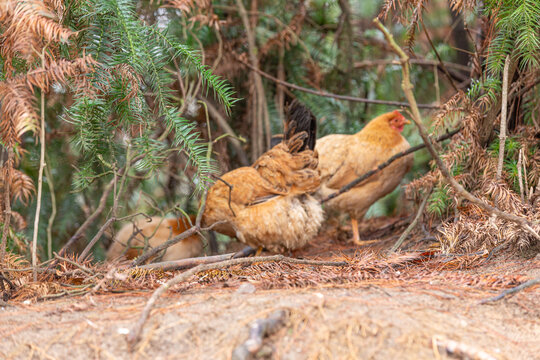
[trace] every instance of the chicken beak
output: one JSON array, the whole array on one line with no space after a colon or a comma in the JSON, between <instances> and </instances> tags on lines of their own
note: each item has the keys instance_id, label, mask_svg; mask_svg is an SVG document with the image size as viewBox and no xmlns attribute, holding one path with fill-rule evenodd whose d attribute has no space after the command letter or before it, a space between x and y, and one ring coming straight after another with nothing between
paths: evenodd
<instances>
[{"instance_id":1,"label":"chicken beak","mask_svg":"<svg viewBox=\"0 0 540 360\"><path fill-rule=\"evenodd\" d=\"M403 120L403 124L406 125L410 125L411 123L411 121L405 118Z\"/></svg>"}]
</instances>

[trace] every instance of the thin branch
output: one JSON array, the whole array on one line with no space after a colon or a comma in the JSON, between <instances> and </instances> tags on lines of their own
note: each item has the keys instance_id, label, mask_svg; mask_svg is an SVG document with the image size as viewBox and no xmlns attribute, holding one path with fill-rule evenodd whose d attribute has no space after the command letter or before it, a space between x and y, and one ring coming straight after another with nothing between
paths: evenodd
<instances>
[{"instance_id":1,"label":"thin branch","mask_svg":"<svg viewBox=\"0 0 540 360\"><path fill-rule=\"evenodd\" d=\"M47 232L47 251L48 259L51 259L53 257L52 250L52 227L56 216L57 210L56 199L53 179L52 174L50 170L50 166L45 166L45 174L47 178L47 183L49 187L49 190L51 198L51 204L52 210L48 221ZM47 160L47 155L46 158Z\"/></svg>"},{"instance_id":2,"label":"thin branch","mask_svg":"<svg viewBox=\"0 0 540 360\"><path fill-rule=\"evenodd\" d=\"M79 257L79 261L83 261L87 256L93 247L101 237L108 227L116 221L116 217L110 217L98 231L96 234L88 244L80 255Z\"/></svg>"},{"instance_id":3,"label":"thin branch","mask_svg":"<svg viewBox=\"0 0 540 360\"><path fill-rule=\"evenodd\" d=\"M228 201L228 206L230 210L234 217L236 217L236 215L233 209L232 208L231 203L232 195L232 191L234 186L223 179L222 178L215 175L213 175L213 177L222 182L229 188Z\"/></svg>"},{"instance_id":4,"label":"thin branch","mask_svg":"<svg viewBox=\"0 0 540 360\"><path fill-rule=\"evenodd\" d=\"M318 90L311 89L300 86L278 79L275 77L258 69L256 69L246 62L237 58L238 61L264 77L276 83L290 88L296 90L320 96L325 97L334 98L340 100L372 104L387 105L397 107L401 106L406 107L411 106L406 102L388 101L355 97L352 96L340 95ZM427 104L418 104L419 107L427 109L440 109L442 106Z\"/></svg>"},{"instance_id":5,"label":"thin branch","mask_svg":"<svg viewBox=\"0 0 540 360\"><path fill-rule=\"evenodd\" d=\"M484 351L472 346L459 342L447 339L440 336L434 336L432 340L432 344L435 352L439 348L449 355L452 355L457 358L462 359L491 360L496 360L496 358L489 354Z\"/></svg>"},{"instance_id":6,"label":"thin branch","mask_svg":"<svg viewBox=\"0 0 540 360\"><path fill-rule=\"evenodd\" d=\"M158 263L153 263L139 266L140 269L147 269L167 271L182 270L189 269L202 264L210 264L232 259L235 253L229 253L227 254L190 258L178 260L160 262Z\"/></svg>"},{"instance_id":7,"label":"thin branch","mask_svg":"<svg viewBox=\"0 0 540 360\"><path fill-rule=\"evenodd\" d=\"M59 252L60 255L64 255L66 251L82 237L84 233L101 214L105 208L107 199L113 189L113 188L118 177L123 175L126 169L127 163L126 166L119 170L113 178L107 185L104 190L101 197L97 208L87 219L79 228L76 232L62 248ZM130 165L135 163L144 157L144 155L139 155L130 160Z\"/></svg>"},{"instance_id":8,"label":"thin branch","mask_svg":"<svg viewBox=\"0 0 540 360\"><path fill-rule=\"evenodd\" d=\"M114 216L110 218L105 222L85 248L78 258L79 261L84 261L93 247L100 239L103 235L110 225L117 221L123 221L134 217L140 215L145 216L150 222L151 217L144 213L138 213L130 215L120 218L114 217ZM132 238L134 238L141 231L137 229L137 232L130 237L127 241L128 245ZM157 231L157 227L154 231L155 232Z\"/></svg>"},{"instance_id":9,"label":"thin branch","mask_svg":"<svg viewBox=\"0 0 540 360\"><path fill-rule=\"evenodd\" d=\"M493 297L488 298L480 301L480 304L484 304L490 302L494 302L502 299L507 296L518 292L525 289L533 286L540 283L540 277L534 279L532 279L517 286L510 289L504 291L498 295Z\"/></svg>"},{"instance_id":10,"label":"thin branch","mask_svg":"<svg viewBox=\"0 0 540 360\"><path fill-rule=\"evenodd\" d=\"M283 256L284 255L273 255L275 256L258 257L233 259L211 264L202 264L195 267L180 274L169 280L155 291L147 302L137 322L129 333L127 341L131 349L138 342L145 323L149 316L154 305L160 296L173 286L189 279L200 272L224 268L236 265L248 265L261 262L284 262L294 264L299 264L317 266L346 266L348 262L334 262L296 259Z\"/></svg>"},{"instance_id":11,"label":"thin branch","mask_svg":"<svg viewBox=\"0 0 540 360\"><path fill-rule=\"evenodd\" d=\"M389 252L390 253L392 253L399 249L399 248L410 233L416 226L419 220L423 213L429 198L432 192L431 188L426 194L422 202L419 207L418 211L415 217L411 223L407 228L401 235Z\"/></svg>"},{"instance_id":12,"label":"thin branch","mask_svg":"<svg viewBox=\"0 0 540 360\"><path fill-rule=\"evenodd\" d=\"M32 252L31 250L33 273L33 280L37 282L37 241L39 226L42 195L43 176L43 172L46 165L45 162L45 90L41 88L41 108L40 139L40 161L38 177L38 185L35 216L32 243ZM42 62L44 61L42 56Z\"/></svg>"},{"instance_id":13,"label":"thin branch","mask_svg":"<svg viewBox=\"0 0 540 360\"><path fill-rule=\"evenodd\" d=\"M10 188L12 173L13 165L13 161L14 155L12 145L7 148L8 155L7 160L4 164L5 168L3 170L4 174L3 178L4 184L4 202L5 206L4 213L4 222L2 230L2 239L0 247L0 264L4 265L6 251L7 245L7 237L10 230L11 216L11 203Z\"/></svg>"},{"instance_id":14,"label":"thin branch","mask_svg":"<svg viewBox=\"0 0 540 360\"><path fill-rule=\"evenodd\" d=\"M237 347L234 350L232 354L232 360L245 360L252 359L256 353L260 350L263 344L263 339L277 332L280 328L284 326L287 319L288 313L286 310L281 309L275 311L266 318L256 320L249 325L249 336L247 340Z\"/></svg>"},{"instance_id":15,"label":"thin branch","mask_svg":"<svg viewBox=\"0 0 540 360\"><path fill-rule=\"evenodd\" d=\"M240 141L238 139L234 131L230 126L224 116L220 113L218 109L209 102L207 100L206 105L210 114L215 120L218 125L224 133L231 135L228 139L232 146L236 151L239 159L242 166L249 166L249 161Z\"/></svg>"},{"instance_id":16,"label":"thin branch","mask_svg":"<svg viewBox=\"0 0 540 360\"><path fill-rule=\"evenodd\" d=\"M409 101L414 121L425 144L433 159L434 159L442 174L453 188L457 194L491 214L498 216L503 219L509 221L519 224L525 230L531 234L535 238L540 240L540 235L536 233L529 223L525 218L508 213L488 204L470 193L457 182L450 173L440 157L437 153L424 127L416 101L413 92L413 86L410 81L409 64L409 57L397 44L390 33L378 19L374 19L374 22L381 31L392 48L399 56L401 60L403 77L402 82L402 88L408 101Z\"/></svg>"},{"instance_id":17,"label":"thin branch","mask_svg":"<svg viewBox=\"0 0 540 360\"><path fill-rule=\"evenodd\" d=\"M459 91L452 77L449 73L436 48L432 41L426 26L425 26L423 21L420 17L420 21L422 25L422 28L427 38L429 43L439 62L439 64L438 64L449 81L451 85L456 92L460 92Z\"/></svg>"},{"instance_id":18,"label":"thin branch","mask_svg":"<svg viewBox=\"0 0 540 360\"><path fill-rule=\"evenodd\" d=\"M86 220L77 230L73 236L69 240L62 248L59 252L60 255L64 255L67 250L73 245L82 237L84 233L101 214L105 208L107 199L111 192L113 188L116 177L114 177L107 185L104 190L101 197L97 208Z\"/></svg>"},{"instance_id":19,"label":"thin branch","mask_svg":"<svg viewBox=\"0 0 540 360\"><path fill-rule=\"evenodd\" d=\"M94 275L94 272L86 267L78 263L67 258L61 256L56 253L54 253L54 256L56 259L64 261L78 268L84 272L90 275Z\"/></svg>"},{"instance_id":20,"label":"thin branch","mask_svg":"<svg viewBox=\"0 0 540 360\"><path fill-rule=\"evenodd\" d=\"M400 61L392 59L378 59L374 60L366 60L354 63L354 69L360 69L368 67L374 67L382 65L384 66L393 65L400 65ZM410 59L410 63L416 65L429 67L434 66L440 65L440 61L418 58ZM463 65L449 62L443 62L444 66L448 68L453 68L461 71L470 72L472 68Z\"/></svg>"},{"instance_id":21,"label":"thin branch","mask_svg":"<svg viewBox=\"0 0 540 360\"><path fill-rule=\"evenodd\" d=\"M151 249L137 258L132 262L131 267L139 266L158 253L176 244L184 239L203 231L207 231L211 230L216 226L220 224L226 223L226 221L219 221L206 228L202 228L196 224L189 229L176 236L169 240ZM199 224L200 224L200 219L198 220Z\"/></svg>"},{"instance_id":22,"label":"thin branch","mask_svg":"<svg viewBox=\"0 0 540 360\"><path fill-rule=\"evenodd\" d=\"M329 195L325 198L321 200L321 203L324 203L350 190L357 185L388 166L395 161L409 154L413 153L426 147L426 143L423 143L410 148L405 151L398 153L394 155L384 162L379 165L375 169L371 170L360 176L356 179L344 186L338 191ZM434 142L440 142L450 138L462 130L459 128L438 137Z\"/></svg>"},{"instance_id":23,"label":"thin branch","mask_svg":"<svg viewBox=\"0 0 540 360\"><path fill-rule=\"evenodd\" d=\"M504 163L504 157L506 136L507 122L507 115L508 93L508 80L509 76L510 56L507 55L504 66L503 75L501 110L500 132L499 137L499 156L496 177L496 181L500 180Z\"/></svg>"},{"instance_id":24,"label":"thin branch","mask_svg":"<svg viewBox=\"0 0 540 360\"><path fill-rule=\"evenodd\" d=\"M255 115L253 118L253 139L255 142L252 148L252 156L254 160L260 156L263 152L262 139L266 139L267 147L270 147L270 128L268 112L264 87L259 71L259 60L257 54L256 40L249 19L247 12L243 4L242 0L236 0L239 15L242 20L246 33L248 44L248 52L250 64L250 68L255 72L252 72L253 80L255 87L254 101ZM266 137L263 133L263 125L266 130Z\"/></svg>"},{"instance_id":25,"label":"thin branch","mask_svg":"<svg viewBox=\"0 0 540 360\"><path fill-rule=\"evenodd\" d=\"M517 170L518 172L518 181L521 201L524 202L525 200L524 188L523 181L522 168L526 169L526 168L523 164L523 150L524 149L520 148L518 156Z\"/></svg>"}]
</instances>

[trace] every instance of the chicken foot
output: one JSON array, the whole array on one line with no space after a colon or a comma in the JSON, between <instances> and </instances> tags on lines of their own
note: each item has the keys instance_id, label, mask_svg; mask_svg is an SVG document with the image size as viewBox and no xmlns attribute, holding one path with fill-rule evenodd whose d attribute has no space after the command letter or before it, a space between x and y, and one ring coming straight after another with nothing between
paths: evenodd
<instances>
[{"instance_id":1,"label":"chicken foot","mask_svg":"<svg viewBox=\"0 0 540 360\"><path fill-rule=\"evenodd\" d=\"M359 235L358 224L358 220L354 217L351 216L351 223L353 234L353 242L355 245L362 246L370 244L379 241L377 240L361 240Z\"/></svg>"}]
</instances>

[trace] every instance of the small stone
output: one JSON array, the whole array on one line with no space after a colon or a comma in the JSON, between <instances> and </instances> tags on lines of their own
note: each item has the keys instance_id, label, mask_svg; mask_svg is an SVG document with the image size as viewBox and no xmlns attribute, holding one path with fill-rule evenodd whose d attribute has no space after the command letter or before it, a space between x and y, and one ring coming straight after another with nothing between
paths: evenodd
<instances>
[{"instance_id":1,"label":"small stone","mask_svg":"<svg viewBox=\"0 0 540 360\"><path fill-rule=\"evenodd\" d=\"M255 292L256 291L256 287L253 284L249 283L244 283L240 285L236 292L236 293L241 294L251 294Z\"/></svg>"}]
</instances>

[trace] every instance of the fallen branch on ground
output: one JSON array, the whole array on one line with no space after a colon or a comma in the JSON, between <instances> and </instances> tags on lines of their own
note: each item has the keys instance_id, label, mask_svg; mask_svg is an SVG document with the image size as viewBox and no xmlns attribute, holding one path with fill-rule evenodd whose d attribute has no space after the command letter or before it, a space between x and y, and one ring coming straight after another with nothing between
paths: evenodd
<instances>
[{"instance_id":1,"label":"fallen branch on ground","mask_svg":"<svg viewBox=\"0 0 540 360\"><path fill-rule=\"evenodd\" d=\"M350 190L357 185L383 169L387 167L392 163L400 158L412 153L420 150L426 147L426 143L420 144L410 148L405 151L399 153L394 155L387 160L376 168L367 172L343 187L338 191L329 195L321 201L322 204ZM459 128L438 137L435 141L440 142L450 138L462 130Z\"/></svg>"},{"instance_id":2,"label":"fallen branch on ground","mask_svg":"<svg viewBox=\"0 0 540 360\"><path fill-rule=\"evenodd\" d=\"M123 221L131 218L137 216L142 215L147 218L148 221L151 221L151 217L144 213L138 213L130 215L120 218L112 217L107 220L88 244L80 255L77 261L83 261L88 255L93 247L111 224L117 221Z\"/></svg>"},{"instance_id":3,"label":"fallen branch on ground","mask_svg":"<svg viewBox=\"0 0 540 360\"><path fill-rule=\"evenodd\" d=\"M443 350L447 354L455 356L462 359L492 360L496 360L496 358L487 353L482 350L476 348L466 344L443 338L438 336L434 336L432 341L433 341L434 350L439 349Z\"/></svg>"},{"instance_id":4,"label":"fallen branch on ground","mask_svg":"<svg viewBox=\"0 0 540 360\"><path fill-rule=\"evenodd\" d=\"M16 290L16 286L7 277L0 273L0 291L2 294L0 301L2 301L7 302L15 291ZM4 283L4 281L7 285L7 288Z\"/></svg>"},{"instance_id":5,"label":"fallen branch on ground","mask_svg":"<svg viewBox=\"0 0 540 360\"><path fill-rule=\"evenodd\" d=\"M56 253L54 253L54 257L59 260L61 260L72 265L76 267L88 275L92 275L96 274L94 272L83 265L79 264L78 263L67 258L61 256Z\"/></svg>"},{"instance_id":6,"label":"fallen branch on ground","mask_svg":"<svg viewBox=\"0 0 540 360\"><path fill-rule=\"evenodd\" d=\"M151 249L137 258L132 262L131 267L135 267L142 264L155 255L171 246L172 246L185 239L200 232L212 230L212 228L218 225L227 222L225 221L219 221L206 228L201 228L200 223L200 219L198 217L197 220L198 224L196 224L189 229L176 236L169 240Z\"/></svg>"},{"instance_id":7,"label":"fallen branch on ground","mask_svg":"<svg viewBox=\"0 0 540 360\"><path fill-rule=\"evenodd\" d=\"M211 256L189 258L178 260L168 261L143 265L139 266L140 269L147 269L167 271L182 270L189 269L202 264L210 264L227 260L232 259L235 253L226 254Z\"/></svg>"},{"instance_id":8,"label":"fallen branch on ground","mask_svg":"<svg viewBox=\"0 0 540 360\"><path fill-rule=\"evenodd\" d=\"M284 310L277 310L271 314L268 318L256 320L249 325L249 336L246 341L234 349L232 356L232 360L246 360L250 359L261 349L264 338L273 334L279 330L285 323L287 316L287 312Z\"/></svg>"},{"instance_id":9,"label":"fallen branch on ground","mask_svg":"<svg viewBox=\"0 0 540 360\"><path fill-rule=\"evenodd\" d=\"M258 257L233 259L211 264L202 264L195 267L180 274L169 280L155 291L147 302L137 322L129 333L127 340L132 351L134 346L139 341L142 330L146 322L155 303L159 297L169 289L175 285L188 280L199 272L223 268L236 265L247 265L260 262L285 262L293 264L299 264L317 266L346 266L348 262L338 262L296 259L283 256L284 255L273 255L275 256Z\"/></svg>"},{"instance_id":10,"label":"fallen branch on ground","mask_svg":"<svg viewBox=\"0 0 540 360\"><path fill-rule=\"evenodd\" d=\"M390 101L362 98L344 95L340 95L318 90L310 89L281 80L267 73L255 68L247 62L237 58L238 61L252 70L258 73L264 77L280 85L296 90L320 96L325 97L334 98L340 100L372 104L386 105L398 107L402 106L405 107L411 106L406 102ZM419 107L427 109L440 109L442 106L427 104L418 104Z\"/></svg>"},{"instance_id":11,"label":"fallen branch on ground","mask_svg":"<svg viewBox=\"0 0 540 360\"><path fill-rule=\"evenodd\" d=\"M488 298L480 301L479 304L484 304L490 302L494 302L500 300L509 295L513 294L540 283L540 277L538 278L532 279L517 286L510 289L504 291L498 295L493 297Z\"/></svg>"},{"instance_id":12,"label":"fallen branch on ground","mask_svg":"<svg viewBox=\"0 0 540 360\"><path fill-rule=\"evenodd\" d=\"M111 181L107 184L99 201L99 205L96 209L79 228L73 236L69 240L61 249L58 253L62 257L68 249L78 241L82 237L84 233L101 214L105 208L107 199L114 187L117 178L122 177L126 167L124 167L118 171ZM144 155L140 155L133 158L130 162L130 166L140 160L144 157ZM56 260L48 267L51 268L56 265Z\"/></svg>"},{"instance_id":13,"label":"fallen branch on ground","mask_svg":"<svg viewBox=\"0 0 540 360\"><path fill-rule=\"evenodd\" d=\"M529 233L538 240L540 240L540 235L532 228L527 219L516 215L505 212L487 203L468 192L463 186L456 181L449 171L436 151L424 127L413 91L414 88L410 80L409 63L409 56L399 47L390 33L378 19L374 19L374 23L384 35L387 41L400 59L402 70L402 88L407 99L410 104L413 119L418 129L419 133L427 147L427 148L442 174L447 181L458 195L472 203L478 206L486 212L517 224L523 229Z\"/></svg>"}]
</instances>

